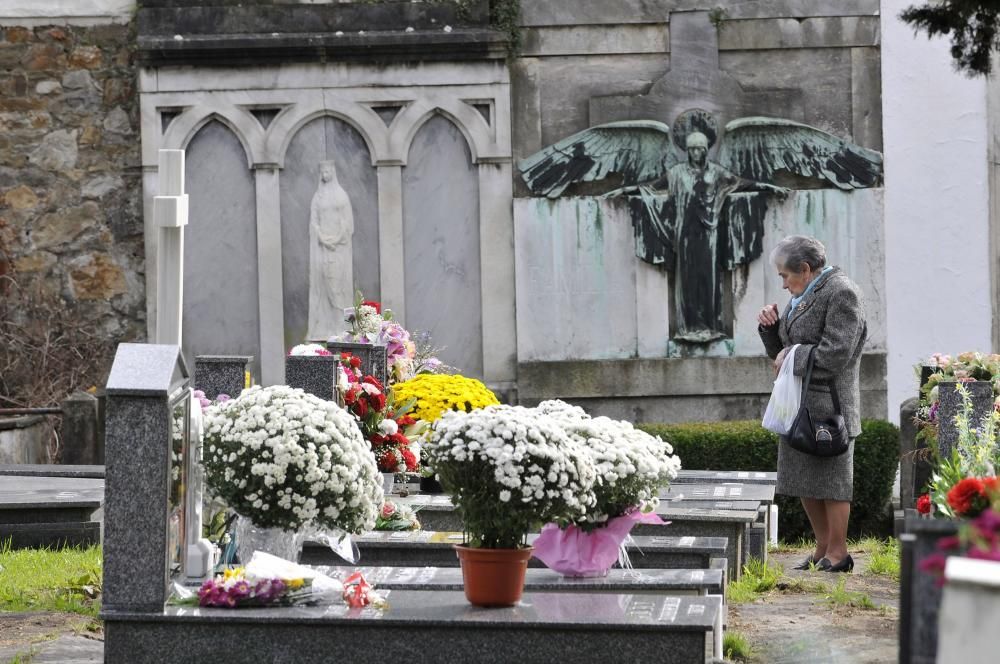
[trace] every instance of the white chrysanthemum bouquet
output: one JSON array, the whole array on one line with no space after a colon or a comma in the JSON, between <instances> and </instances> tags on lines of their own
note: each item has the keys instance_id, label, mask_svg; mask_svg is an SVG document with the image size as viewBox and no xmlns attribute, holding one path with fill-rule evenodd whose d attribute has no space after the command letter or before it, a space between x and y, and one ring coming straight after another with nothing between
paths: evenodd
<instances>
[{"instance_id":1,"label":"white chrysanthemum bouquet","mask_svg":"<svg viewBox=\"0 0 1000 664\"><path fill-rule=\"evenodd\" d=\"M350 413L331 403L287 386L255 387L243 391L239 398L212 405L204 411L203 460L208 488L234 510L260 527L295 531L307 526L359 533L373 529L382 501L382 482L369 447Z\"/></svg>"},{"instance_id":2,"label":"white chrysanthemum bouquet","mask_svg":"<svg viewBox=\"0 0 1000 664\"><path fill-rule=\"evenodd\" d=\"M659 502L658 493L674 479L680 469L680 461L669 444L661 439L633 427L631 423L603 417L592 418L580 408L558 400L544 401L536 409L553 418L571 438L585 447L591 456L597 472L597 483L595 487L596 505L577 525L585 530L600 526L612 518L624 515L631 511L652 512Z\"/></svg>"},{"instance_id":3,"label":"white chrysanthemum bouquet","mask_svg":"<svg viewBox=\"0 0 1000 664\"><path fill-rule=\"evenodd\" d=\"M595 469L590 457L578 442L572 440L552 418L531 409L498 405L468 412L447 411L435 422L430 440L423 450L444 488L450 494L465 527L470 548L515 549L523 544L526 534L544 522L570 522L584 518L595 503L594 493Z\"/></svg>"}]
</instances>

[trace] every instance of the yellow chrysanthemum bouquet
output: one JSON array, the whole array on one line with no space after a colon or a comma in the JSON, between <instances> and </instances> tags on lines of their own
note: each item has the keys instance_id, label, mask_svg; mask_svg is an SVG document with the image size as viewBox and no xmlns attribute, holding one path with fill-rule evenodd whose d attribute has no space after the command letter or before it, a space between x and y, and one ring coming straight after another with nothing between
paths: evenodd
<instances>
[{"instance_id":1,"label":"yellow chrysanthemum bouquet","mask_svg":"<svg viewBox=\"0 0 1000 664\"><path fill-rule=\"evenodd\" d=\"M395 400L402 402L415 398L415 405L409 414L415 418L430 423L436 421L444 412L453 410L467 412L500 403L494 393L478 380L460 375L432 374L420 374L408 380L394 385Z\"/></svg>"}]
</instances>

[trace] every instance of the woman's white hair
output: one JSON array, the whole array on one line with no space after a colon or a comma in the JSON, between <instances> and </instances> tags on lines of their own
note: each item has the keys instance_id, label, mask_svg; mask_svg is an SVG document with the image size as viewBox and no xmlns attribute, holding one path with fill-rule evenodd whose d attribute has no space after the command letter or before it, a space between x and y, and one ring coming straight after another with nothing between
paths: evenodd
<instances>
[{"instance_id":1,"label":"woman's white hair","mask_svg":"<svg viewBox=\"0 0 1000 664\"><path fill-rule=\"evenodd\" d=\"M770 253L770 261L778 267L786 269L796 273L801 272L802 263L808 264L812 272L819 270L826 266L826 253L824 245L818 240L811 237L799 235L794 235L783 238Z\"/></svg>"}]
</instances>

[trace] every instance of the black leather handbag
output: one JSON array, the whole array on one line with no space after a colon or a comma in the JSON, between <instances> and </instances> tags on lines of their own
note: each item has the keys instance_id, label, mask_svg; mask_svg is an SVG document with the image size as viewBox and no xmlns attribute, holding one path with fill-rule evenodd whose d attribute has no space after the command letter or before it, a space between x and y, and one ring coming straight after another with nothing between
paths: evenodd
<instances>
[{"instance_id":1,"label":"black leather handbag","mask_svg":"<svg viewBox=\"0 0 1000 664\"><path fill-rule=\"evenodd\" d=\"M834 407L834 415L828 419L817 421L812 417L806 404L806 399L814 363L815 346L810 351L806 372L802 385L801 403L800 408L785 439L792 448L804 453L819 457L832 457L841 455L848 450L850 441L835 384L830 383L830 391Z\"/></svg>"}]
</instances>

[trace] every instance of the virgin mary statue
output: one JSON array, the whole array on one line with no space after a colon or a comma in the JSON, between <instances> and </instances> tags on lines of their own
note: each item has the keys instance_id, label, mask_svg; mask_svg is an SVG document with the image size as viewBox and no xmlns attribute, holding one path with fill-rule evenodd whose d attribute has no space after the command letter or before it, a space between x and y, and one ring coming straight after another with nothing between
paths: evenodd
<instances>
[{"instance_id":1,"label":"virgin mary statue","mask_svg":"<svg viewBox=\"0 0 1000 664\"><path fill-rule=\"evenodd\" d=\"M352 240L354 224L351 202L345 190L339 185L333 161L322 161L320 165L318 186L310 205L309 301L308 340L324 340L339 331L343 324L343 309L353 304L353 273Z\"/></svg>"}]
</instances>

